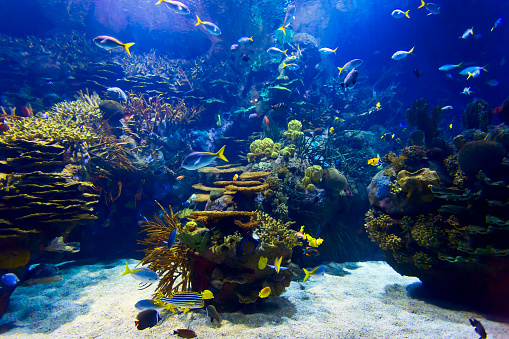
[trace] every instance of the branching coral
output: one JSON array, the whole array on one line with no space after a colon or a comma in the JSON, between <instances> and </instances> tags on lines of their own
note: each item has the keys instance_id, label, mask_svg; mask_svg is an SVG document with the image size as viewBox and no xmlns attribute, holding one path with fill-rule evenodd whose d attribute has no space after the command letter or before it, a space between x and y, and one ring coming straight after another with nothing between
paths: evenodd
<instances>
[{"instance_id":1,"label":"branching coral","mask_svg":"<svg viewBox=\"0 0 509 339\"><path fill-rule=\"evenodd\" d=\"M269 215L260 211L255 212L256 216L255 218L260 222L260 226L256 231L261 240L263 244L270 246L277 246L280 244L284 244L290 249L301 244L298 240L297 236L295 235L295 231L289 227L295 222L290 222L284 223L281 221L273 218Z\"/></svg>"}]
</instances>

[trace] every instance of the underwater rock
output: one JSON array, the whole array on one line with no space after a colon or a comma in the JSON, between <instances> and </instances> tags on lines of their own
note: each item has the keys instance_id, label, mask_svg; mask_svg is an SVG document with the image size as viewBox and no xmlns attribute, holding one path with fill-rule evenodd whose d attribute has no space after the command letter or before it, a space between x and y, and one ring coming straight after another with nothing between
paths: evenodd
<instances>
[{"instance_id":1,"label":"underwater rock","mask_svg":"<svg viewBox=\"0 0 509 339\"><path fill-rule=\"evenodd\" d=\"M323 171L323 175L321 183L324 188L328 191L333 192L335 195L346 189L348 185L346 177L335 168L328 168Z\"/></svg>"},{"instance_id":2,"label":"underwater rock","mask_svg":"<svg viewBox=\"0 0 509 339\"><path fill-rule=\"evenodd\" d=\"M309 34L307 33L298 33L294 35L292 39L292 43L296 44L298 43L301 47L302 48L312 47L318 49L318 43L317 43L315 38Z\"/></svg>"},{"instance_id":3,"label":"underwater rock","mask_svg":"<svg viewBox=\"0 0 509 339\"><path fill-rule=\"evenodd\" d=\"M99 107L100 109L103 113L103 119L109 121L107 122L111 125L115 125L120 123L117 122L122 118L124 113L124 109L120 103L114 100L104 100L99 103Z\"/></svg>"}]
</instances>

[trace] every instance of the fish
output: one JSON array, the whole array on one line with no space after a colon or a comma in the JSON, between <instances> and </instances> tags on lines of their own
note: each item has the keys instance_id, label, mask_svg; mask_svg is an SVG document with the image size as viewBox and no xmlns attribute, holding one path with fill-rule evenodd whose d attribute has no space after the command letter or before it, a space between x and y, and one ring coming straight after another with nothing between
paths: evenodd
<instances>
[{"instance_id":1,"label":"fish","mask_svg":"<svg viewBox=\"0 0 509 339\"><path fill-rule=\"evenodd\" d=\"M303 254L305 254L307 256L315 256L313 257L319 256L319 252L316 248L312 247L305 247L307 248L303 249Z\"/></svg>"},{"instance_id":2,"label":"fish","mask_svg":"<svg viewBox=\"0 0 509 339\"><path fill-rule=\"evenodd\" d=\"M283 54L287 57L288 57L287 54L288 49L284 50L285 51L278 49L280 48L274 47L270 47L266 52L270 55L274 57L277 57Z\"/></svg>"},{"instance_id":3,"label":"fish","mask_svg":"<svg viewBox=\"0 0 509 339\"><path fill-rule=\"evenodd\" d=\"M250 60L250 58L245 52L243 55L242 53L241 59L246 62Z\"/></svg>"},{"instance_id":4,"label":"fish","mask_svg":"<svg viewBox=\"0 0 509 339\"><path fill-rule=\"evenodd\" d=\"M200 293L190 291L176 292L172 293L169 297L165 297L160 291L155 299L155 304L163 308L168 309L173 312L178 308L183 309L185 315L190 309L196 309L204 307L204 300L214 298L213 293L209 290L205 290Z\"/></svg>"},{"instance_id":5,"label":"fish","mask_svg":"<svg viewBox=\"0 0 509 339\"><path fill-rule=\"evenodd\" d=\"M491 80L487 80L486 83L488 85L494 87L499 85L499 81L496 79L489 79Z\"/></svg>"},{"instance_id":6,"label":"fish","mask_svg":"<svg viewBox=\"0 0 509 339\"><path fill-rule=\"evenodd\" d=\"M269 119L265 114L264 119L264 120L266 127L269 127L270 121Z\"/></svg>"},{"instance_id":7,"label":"fish","mask_svg":"<svg viewBox=\"0 0 509 339\"><path fill-rule=\"evenodd\" d=\"M156 272L153 271L148 268L143 267L131 270L128 266L127 261L126 264L126 268L125 272L120 275L123 276L129 274L131 274L132 277L144 283L152 284L152 283L156 282L160 279Z\"/></svg>"},{"instance_id":8,"label":"fish","mask_svg":"<svg viewBox=\"0 0 509 339\"><path fill-rule=\"evenodd\" d=\"M334 128L332 125L329 129L329 134L333 134L334 132Z\"/></svg>"},{"instance_id":9,"label":"fish","mask_svg":"<svg viewBox=\"0 0 509 339\"><path fill-rule=\"evenodd\" d=\"M481 73L482 72L478 69L473 72L469 72L467 78L468 81L471 77L473 78L477 78Z\"/></svg>"},{"instance_id":10,"label":"fish","mask_svg":"<svg viewBox=\"0 0 509 339\"><path fill-rule=\"evenodd\" d=\"M233 52L234 51L239 48L239 45L237 44L232 44L230 48Z\"/></svg>"},{"instance_id":11,"label":"fish","mask_svg":"<svg viewBox=\"0 0 509 339\"><path fill-rule=\"evenodd\" d=\"M400 125L401 128L405 129L407 126L405 122L401 122Z\"/></svg>"},{"instance_id":12,"label":"fish","mask_svg":"<svg viewBox=\"0 0 509 339\"><path fill-rule=\"evenodd\" d=\"M395 135L396 134L386 133L385 134L381 136L381 139L385 141L388 141L393 139Z\"/></svg>"},{"instance_id":13,"label":"fish","mask_svg":"<svg viewBox=\"0 0 509 339\"><path fill-rule=\"evenodd\" d=\"M45 249L46 251L55 252L67 252L76 253L80 251L80 243L78 242L74 242L64 243L63 238L63 236L61 236L53 239L48 245Z\"/></svg>"},{"instance_id":14,"label":"fish","mask_svg":"<svg viewBox=\"0 0 509 339\"><path fill-rule=\"evenodd\" d=\"M436 15L440 14L440 8L437 4L433 3L425 3L425 1L423 0L421 0L421 4L418 8L418 9L424 7L430 13L427 15Z\"/></svg>"},{"instance_id":15,"label":"fish","mask_svg":"<svg viewBox=\"0 0 509 339\"><path fill-rule=\"evenodd\" d=\"M291 6L288 6L285 16L284 21L282 26L277 29L282 31L285 36L286 34L285 28L289 26L289 22L287 26L287 21L292 15L292 11L294 14L296 9L294 5L289 5Z\"/></svg>"},{"instance_id":16,"label":"fish","mask_svg":"<svg viewBox=\"0 0 509 339\"><path fill-rule=\"evenodd\" d=\"M449 125L449 129L452 129L453 128L453 124L452 123Z\"/></svg>"},{"instance_id":17,"label":"fish","mask_svg":"<svg viewBox=\"0 0 509 339\"><path fill-rule=\"evenodd\" d=\"M216 306L210 305L209 304L206 308L206 312L207 316L211 318L211 322L213 322L215 319L221 325L220 316L215 307Z\"/></svg>"},{"instance_id":18,"label":"fish","mask_svg":"<svg viewBox=\"0 0 509 339\"><path fill-rule=\"evenodd\" d=\"M16 274L12 273L6 273L0 277L0 290L3 289L12 288L17 286L20 281Z\"/></svg>"},{"instance_id":19,"label":"fish","mask_svg":"<svg viewBox=\"0 0 509 339\"><path fill-rule=\"evenodd\" d=\"M410 10L407 10L406 12L400 9L395 9L391 14L392 17L395 18L400 19L398 18L403 18L405 17L410 18L409 13Z\"/></svg>"},{"instance_id":20,"label":"fish","mask_svg":"<svg viewBox=\"0 0 509 339\"><path fill-rule=\"evenodd\" d=\"M94 43L99 47L106 50L109 50L121 47L125 50L127 54L131 57L131 54L129 48L135 44L136 43L125 43L125 44L121 42L115 38L109 36L101 35L103 36L98 36L93 39Z\"/></svg>"},{"instance_id":21,"label":"fish","mask_svg":"<svg viewBox=\"0 0 509 339\"><path fill-rule=\"evenodd\" d=\"M9 125L3 122L3 121L1 122L0 123L0 133L6 132L10 129Z\"/></svg>"},{"instance_id":22,"label":"fish","mask_svg":"<svg viewBox=\"0 0 509 339\"><path fill-rule=\"evenodd\" d=\"M459 74L463 76L468 76L470 72L471 73L473 74L474 72L483 70L487 72L488 71L484 68L487 66L470 66L472 67L468 67L462 70Z\"/></svg>"},{"instance_id":23,"label":"fish","mask_svg":"<svg viewBox=\"0 0 509 339\"><path fill-rule=\"evenodd\" d=\"M347 88L351 85L355 85L358 77L359 73L356 69L352 69L345 78L343 82L339 84L342 86L340 87Z\"/></svg>"},{"instance_id":24,"label":"fish","mask_svg":"<svg viewBox=\"0 0 509 339\"><path fill-rule=\"evenodd\" d=\"M325 271L325 266L321 265L317 267L310 271L309 271L304 268L303 269L305 276L303 280L303 283L307 281L310 277L320 277L324 275Z\"/></svg>"},{"instance_id":25,"label":"fish","mask_svg":"<svg viewBox=\"0 0 509 339\"><path fill-rule=\"evenodd\" d=\"M237 181L239 176L238 174L235 174L232 179L232 181Z\"/></svg>"},{"instance_id":26,"label":"fish","mask_svg":"<svg viewBox=\"0 0 509 339\"><path fill-rule=\"evenodd\" d=\"M472 27L468 29L458 38L465 39L467 39L469 36L474 34L473 31L473 27Z\"/></svg>"},{"instance_id":27,"label":"fish","mask_svg":"<svg viewBox=\"0 0 509 339\"><path fill-rule=\"evenodd\" d=\"M196 333L192 330L188 329L176 329L178 330L174 330L173 335L177 334L179 337L184 338L195 338L197 337Z\"/></svg>"},{"instance_id":28,"label":"fish","mask_svg":"<svg viewBox=\"0 0 509 339\"><path fill-rule=\"evenodd\" d=\"M118 87L109 87L111 88L107 88L107 92L111 93L115 93L117 95L118 99L122 100L123 102L127 102L127 96L125 92L121 89Z\"/></svg>"},{"instance_id":29,"label":"fish","mask_svg":"<svg viewBox=\"0 0 509 339\"><path fill-rule=\"evenodd\" d=\"M21 105L21 110L23 114L23 115L28 116L33 116L33 112L29 104L29 107L23 105L22 107Z\"/></svg>"},{"instance_id":30,"label":"fish","mask_svg":"<svg viewBox=\"0 0 509 339\"><path fill-rule=\"evenodd\" d=\"M300 44L298 42L297 47L296 57L299 59L301 59L302 55L302 52L300 48Z\"/></svg>"},{"instance_id":31,"label":"fish","mask_svg":"<svg viewBox=\"0 0 509 339\"><path fill-rule=\"evenodd\" d=\"M363 64L363 60L359 59L353 59L348 62L342 67L336 67L339 69L339 73L338 76L340 75L343 70L348 71L359 67Z\"/></svg>"},{"instance_id":32,"label":"fish","mask_svg":"<svg viewBox=\"0 0 509 339\"><path fill-rule=\"evenodd\" d=\"M375 106L375 108L377 111L381 109L381 104L382 103L378 102L377 103Z\"/></svg>"},{"instance_id":33,"label":"fish","mask_svg":"<svg viewBox=\"0 0 509 339\"><path fill-rule=\"evenodd\" d=\"M375 167L381 165L383 163L379 155L378 154L376 158L372 158L367 160L368 165L375 166Z\"/></svg>"},{"instance_id":34,"label":"fish","mask_svg":"<svg viewBox=\"0 0 509 339\"><path fill-rule=\"evenodd\" d=\"M421 75L421 71L419 69L415 68L413 72L416 77L419 78Z\"/></svg>"},{"instance_id":35,"label":"fish","mask_svg":"<svg viewBox=\"0 0 509 339\"><path fill-rule=\"evenodd\" d=\"M279 273L282 270L286 270L289 268L283 267L282 268L281 264L283 257L280 257L278 260L277 257L274 261L274 265L266 265L277 272L275 273Z\"/></svg>"},{"instance_id":36,"label":"fish","mask_svg":"<svg viewBox=\"0 0 509 339\"><path fill-rule=\"evenodd\" d=\"M201 26L209 33L213 35L219 35L222 33L221 32L218 26L213 23L206 21L201 21L197 14L196 16L197 20L197 24L196 22L195 26L203 25Z\"/></svg>"},{"instance_id":37,"label":"fish","mask_svg":"<svg viewBox=\"0 0 509 339\"><path fill-rule=\"evenodd\" d=\"M414 55L413 54L413 53L415 46L408 51L398 51L393 54L391 58L394 60L400 60L405 58L410 54Z\"/></svg>"},{"instance_id":38,"label":"fish","mask_svg":"<svg viewBox=\"0 0 509 339\"><path fill-rule=\"evenodd\" d=\"M264 288L259 292L258 296L261 298L265 298L269 296L271 292L271 290L269 286L268 286Z\"/></svg>"},{"instance_id":39,"label":"fish","mask_svg":"<svg viewBox=\"0 0 509 339\"><path fill-rule=\"evenodd\" d=\"M493 110L490 112L493 114L500 114L503 110L503 106L499 106L497 107Z\"/></svg>"},{"instance_id":40,"label":"fish","mask_svg":"<svg viewBox=\"0 0 509 339\"><path fill-rule=\"evenodd\" d=\"M470 324L475 328L475 332L480 335L480 338L478 339L485 339L487 338L487 334L485 329L481 322L474 318L470 319L469 320Z\"/></svg>"},{"instance_id":41,"label":"fish","mask_svg":"<svg viewBox=\"0 0 509 339\"><path fill-rule=\"evenodd\" d=\"M135 325L138 330L143 330L147 328L150 328L157 325L162 319L162 318L156 310L152 309L148 309L141 312L137 315L137 321L135 321Z\"/></svg>"},{"instance_id":42,"label":"fish","mask_svg":"<svg viewBox=\"0 0 509 339\"><path fill-rule=\"evenodd\" d=\"M449 71L455 68L459 67L464 63L462 62L458 63L460 64L455 65L451 64L447 64L440 67L439 68L440 71Z\"/></svg>"},{"instance_id":43,"label":"fish","mask_svg":"<svg viewBox=\"0 0 509 339\"><path fill-rule=\"evenodd\" d=\"M470 88L471 87L465 87L463 91L459 94L471 95L470 94L474 92L475 91L471 91Z\"/></svg>"},{"instance_id":44,"label":"fish","mask_svg":"<svg viewBox=\"0 0 509 339\"><path fill-rule=\"evenodd\" d=\"M221 281L217 280L213 280L211 283L211 285L214 289L218 290L222 289L222 285Z\"/></svg>"},{"instance_id":45,"label":"fish","mask_svg":"<svg viewBox=\"0 0 509 339\"><path fill-rule=\"evenodd\" d=\"M453 108L453 106L451 105L447 105L449 106L445 106L440 109L443 111L448 110L452 110Z\"/></svg>"},{"instance_id":46,"label":"fish","mask_svg":"<svg viewBox=\"0 0 509 339\"><path fill-rule=\"evenodd\" d=\"M265 269L265 268L267 265L268 258L264 257L265 256L260 256L260 258L258 264L258 268L261 270Z\"/></svg>"},{"instance_id":47,"label":"fish","mask_svg":"<svg viewBox=\"0 0 509 339\"><path fill-rule=\"evenodd\" d=\"M179 175L181 176L178 176L177 175L176 180L180 181L184 179L186 177L183 175Z\"/></svg>"},{"instance_id":48,"label":"fish","mask_svg":"<svg viewBox=\"0 0 509 339\"><path fill-rule=\"evenodd\" d=\"M158 2L154 5L158 5L164 2L167 7L171 10L178 14L185 15L189 15L190 11L188 7L184 4L182 2L170 0L158 0Z\"/></svg>"},{"instance_id":49,"label":"fish","mask_svg":"<svg viewBox=\"0 0 509 339\"><path fill-rule=\"evenodd\" d=\"M452 74L446 74L446 78L450 79L454 79L453 78Z\"/></svg>"},{"instance_id":50,"label":"fish","mask_svg":"<svg viewBox=\"0 0 509 339\"><path fill-rule=\"evenodd\" d=\"M333 50L329 48L325 47L322 48L321 49L320 47L319 52L322 54L326 55L334 53L335 54L338 47L337 47Z\"/></svg>"},{"instance_id":51,"label":"fish","mask_svg":"<svg viewBox=\"0 0 509 339\"><path fill-rule=\"evenodd\" d=\"M498 27L502 22L503 19L502 18L498 18L491 29L491 31L492 31Z\"/></svg>"},{"instance_id":52,"label":"fish","mask_svg":"<svg viewBox=\"0 0 509 339\"><path fill-rule=\"evenodd\" d=\"M241 241L236 244L236 256L238 257L242 257L247 255L255 251L259 244L259 240L255 239L253 236L246 234L241 240Z\"/></svg>"},{"instance_id":53,"label":"fish","mask_svg":"<svg viewBox=\"0 0 509 339\"><path fill-rule=\"evenodd\" d=\"M283 111L287 109L289 107L284 103L276 103L278 104L271 105L270 108L276 111Z\"/></svg>"},{"instance_id":54,"label":"fish","mask_svg":"<svg viewBox=\"0 0 509 339\"><path fill-rule=\"evenodd\" d=\"M36 115L36 117L44 119L48 119L49 118L49 114L44 112L38 112Z\"/></svg>"},{"instance_id":55,"label":"fish","mask_svg":"<svg viewBox=\"0 0 509 339\"><path fill-rule=\"evenodd\" d=\"M144 299L139 301L135 304L135 306L136 308L143 311L144 310L153 310L160 311L164 309L160 307L156 305L155 305L153 301L149 299Z\"/></svg>"},{"instance_id":56,"label":"fish","mask_svg":"<svg viewBox=\"0 0 509 339\"><path fill-rule=\"evenodd\" d=\"M282 70L283 69L286 67L287 67L291 70L296 70L300 69L300 66L298 64L294 63L287 64L283 62L282 64L283 64Z\"/></svg>"},{"instance_id":57,"label":"fish","mask_svg":"<svg viewBox=\"0 0 509 339\"><path fill-rule=\"evenodd\" d=\"M243 44L244 43L253 42L253 37L242 37L240 38L239 38L238 42Z\"/></svg>"},{"instance_id":58,"label":"fish","mask_svg":"<svg viewBox=\"0 0 509 339\"><path fill-rule=\"evenodd\" d=\"M177 229L174 229L170 234L167 241L166 242L168 249L171 249L175 243L176 239L177 231Z\"/></svg>"},{"instance_id":59,"label":"fish","mask_svg":"<svg viewBox=\"0 0 509 339\"><path fill-rule=\"evenodd\" d=\"M207 152L193 152L188 155L184 160L182 164L182 168L189 170L197 170L203 167L205 167L212 163L212 162L218 158L224 161L229 162L223 154L225 147L224 145L219 151L215 153Z\"/></svg>"}]
</instances>

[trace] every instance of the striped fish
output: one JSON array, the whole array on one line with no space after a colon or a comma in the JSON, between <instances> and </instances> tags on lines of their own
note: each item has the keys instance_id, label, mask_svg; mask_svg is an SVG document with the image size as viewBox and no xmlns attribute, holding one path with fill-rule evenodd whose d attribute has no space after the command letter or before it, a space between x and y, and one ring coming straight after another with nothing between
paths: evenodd
<instances>
[{"instance_id":1,"label":"striped fish","mask_svg":"<svg viewBox=\"0 0 509 339\"><path fill-rule=\"evenodd\" d=\"M177 309L181 309L186 313L191 309L196 309L204 307L204 299L211 299L214 297L211 291L206 290L201 293L193 292L190 291L178 292L173 293L168 297L163 296L162 293L159 293L155 301L156 305L170 310L170 311L175 313Z\"/></svg>"},{"instance_id":2,"label":"striped fish","mask_svg":"<svg viewBox=\"0 0 509 339\"><path fill-rule=\"evenodd\" d=\"M241 257L245 256L253 252L257 247L259 243L259 240L254 238L254 237L249 235L245 235L241 240L241 241L237 243L236 248L236 256L240 258Z\"/></svg>"}]
</instances>

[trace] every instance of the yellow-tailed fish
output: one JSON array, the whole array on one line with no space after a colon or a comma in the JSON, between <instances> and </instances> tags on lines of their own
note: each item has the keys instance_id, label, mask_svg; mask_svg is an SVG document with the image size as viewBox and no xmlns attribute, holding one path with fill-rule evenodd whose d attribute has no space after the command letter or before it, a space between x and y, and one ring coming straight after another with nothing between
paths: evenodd
<instances>
[{"instance_id":1,"label":"yellow-tailed fish","mask_svg":"<svg viewBox=\"0 0 509 339\"><path fill-rule=\"evenodd\" d=\"M261 256L258 263L258 267L261 271L262 270L267 266L268 258L267 258L263 256Z\"/></svg>"},{"instance_id":2,"label":"yellow-tailed fish","mask_svg":"<svg viewBox=\"0 0 509 339\"><path fill-rule=\"evenodd\" d=\"M368 165L374 166L375 167L380 165L381 164L381 160L378 156L377 158L372 158L367 160Z\"/></svg>"},{"instance_id":3,"label":"yellow-tailed fish","mask_svg":"<svg viewBox=\"0 0 509 339\"><path fill-rule=\"evenodd\" d=\"M93 40L96 45L101 48L108 50L121 47L125 50L128 55L131 56L131 54L129 50L130 47L136 43L125 43L125 44L121 42L115 38L108 36L98 36L93 39Z\"/></svg>"},{"instance_id":4,"label":"yellow-tailed fish","mask_svg":"<svg viewBox=\"0 0 509 339\"><path fill-rule=\"evenodd\" d=\"M305 238L308 242L309 246L313 247L317 247L322 244L324 240L320 238L316 239L311 236L312 235L306 234L305 233Z\"/></svg>"},{"instance_id":5,"label":"yellow-tailed fish","mask_svg":"<svg viewBox=\"0 0 509 339\"><path fill-rule=\"evenodd\" d=\"M259 292L259 297L261 298L265 298L269 296L271 292L271 290L269 286L268 286L264 288Z\"/></svg>"},{"instance_id":6,"label":"yellow-tailed fish","mask_svg":"<svg viewBox=\"0 0 509 339\"><path fill-rule=\"evenodd\" d=\"M196 170L200 168L208 166L211 163L218 158L228 162L227 158L223 154L225 147L224 145L219 151L215 153L207 152L193 152L188 155L184 160L182 164L182 168L189 170Z\"/></svg>"},{"instance_id":7,"label":"yellow-tailed fish","mask_svg":"<svg viewBox=\"0 0 509 339\"><path fill-rule=\"evenodd\" d=\"M237 181L239 176L238 174L235 174L233 178L233 181Z\"/></svg>"},{"instance_id":8,"label":"yellow-tailed fish","mask_svg":"<svg viewBox=\"0 0 509 339\"><path fill-rule=\"evenodd\" d=\"M307 271L304 267L303 269L305 276L303 280L303 282L305 282L312 276L322 276L325 272L325 268L322 264L311 271Z\"/></svg>"},{"instance_id":9,"label":"yellow-tailed fish","mask_svg":"<svg viewBox=\"0 0 509 339\"><path fill-rule=\"evenodd\" d=\"M208 32L213 35L220 35L221 33L221 32L218 26L213 23L206 21L201 21L199 17L197 15L197 22L195 25L195 26L202 25L204 29Z\"/></svg>"},{"instance_id":10,"label":"yellow-tailed fish","mask_svg":"<svg viewBox=\"0 0 509 339\"><path fill-rule=\"evenodd\" d=\"M378 101L375 107L376 107L376 110L379 110L381 107L381 103L379 102Z\"/></svg>"},{"instance_id":11,"label":"yellow-tailed fish","mask_svg":"<svg viewBox=\"0 0 509 339\"><path fill-rule=\"evenodd\" d=\"M275 273L279 273L281 270L285 270L289 269L285 267L281 267L281 263L283 258L281 256L278 260L277 257L274 261L274 265L266 265L277 272Z\"/></svg>"},{"instance_id":12,"label":"yellow-tailed fish","mask_svg":"<svg viewBox=\"0 0 509 339\"><path fill-rule=\"evenodd\" d=\"M143 267L131 270L126 261L126 270L120 275L123 276L129 274L134 278L144 283L152 284L153 283L158 281L159 280L159 276L153 271L148 268Z\"/></svg>"},{"instance_id":13,"label":"yellow-tailed fish","mask_svg":"<svg viewBox=\"0 0 509 339\"><path fill-rule=\"evenodd\" d=\"M329 132L331 135L334 131L334 127L330 127L329 130Z\"/></svg>"},{"instance_id":14,"label":"yellow-tailed fish","mask_svg":"<svg viewBox=\"0 0 509 339\"><path fill-rule=\"evenodd\" d=\"M158 0L158 2L154 5L158 5L164 2L168 8L172 10L176 13L179 14L186 15L190 14L190 11L188 7L184 4L182 2L170 0Z\"/></svg>"},{"instance_id":15,"label":"yellow-tailed fish","mask_svg":"<svg viewBox=\"0 0 509 339\"><path fill-rule=\"evenodd\" d=\"M450 130L451 129L453 128L453 124L451 123L449 126Z\"/></svg>"}]
</instances>

